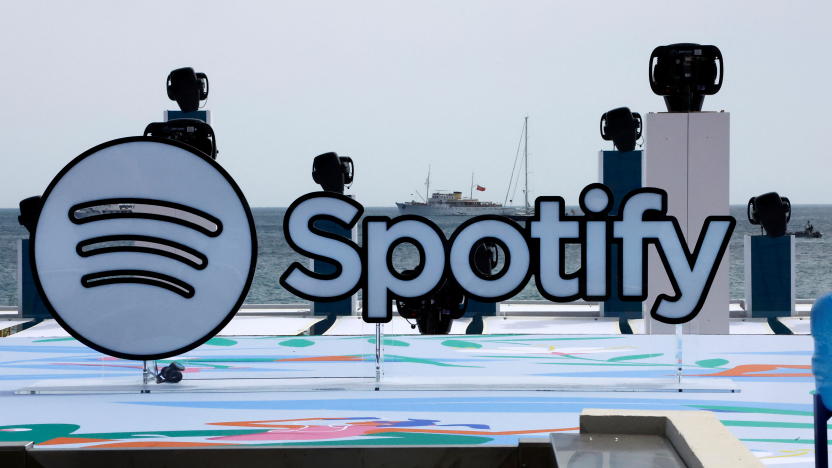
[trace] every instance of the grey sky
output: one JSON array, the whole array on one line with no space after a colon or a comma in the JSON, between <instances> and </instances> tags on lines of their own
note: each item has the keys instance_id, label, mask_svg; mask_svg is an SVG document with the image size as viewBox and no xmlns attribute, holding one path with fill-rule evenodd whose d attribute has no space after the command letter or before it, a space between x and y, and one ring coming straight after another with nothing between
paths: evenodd
<instances>
[{"instance_id":1,"label":"grey sky","mask_svg":"<svg viewBox=\"0 0 832 468\"><path fill-rule=\"evenodd\" d=\"M139 134L148 122L161 120L162 110L176 107L165 95L164 80L170 69L188 65L208 74L212 88L208 102L220 152L218 160L236 179L253 206L283 206L316 187L310 177L312 157L327 150L354 157L357 177L352 191L367 206L391 206L422 187L429 163L432 167L432 187L467 191L472 171L487 190L481 198L503 201L524 115L530 115L531 195L561 195L574 204L581 187L597 179L597 150L612 148L598 134L598 117L612 107L627 106L640 113L665 110L661 98L650 93L646 63L654 46L680 41L719 45L726 61L725 83L720 94L706 98L704 109L731 111L731 203L743 203L751 196L774 189L797 203L832 203L827 147L830 127L830 17L830 2L714 1L679 2L384 1L200 2L6 2L0 12L0 136L4 174L0 190L0 207L14 207L21 198L40 193L64 164L89 147L114 138Z\"/></svg>"}]
</instances>

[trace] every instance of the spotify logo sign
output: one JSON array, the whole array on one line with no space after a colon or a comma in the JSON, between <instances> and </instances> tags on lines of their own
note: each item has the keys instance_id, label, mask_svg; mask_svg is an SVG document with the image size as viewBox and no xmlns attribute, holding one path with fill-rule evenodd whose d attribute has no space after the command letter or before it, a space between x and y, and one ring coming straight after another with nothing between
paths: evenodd
<instances>
[{"instance_id":1,"label":"spotify logo sign","mask_svg":"<svg viewBox=\"0 0 832 468\"><path fill-rule=\"evenodd\" d=\"M239 187L216 162L183 144L149 137L131 137L108 142L87 151L68 164L49 185L43 197L44 203L31 244L35 279L42 297L57 321L76 338L98 351L128 359L157 359L180 354L202 344L227 324L241 305L250 287L256 262L256 236L251 212Z\"/></svg>"}]
</instances>

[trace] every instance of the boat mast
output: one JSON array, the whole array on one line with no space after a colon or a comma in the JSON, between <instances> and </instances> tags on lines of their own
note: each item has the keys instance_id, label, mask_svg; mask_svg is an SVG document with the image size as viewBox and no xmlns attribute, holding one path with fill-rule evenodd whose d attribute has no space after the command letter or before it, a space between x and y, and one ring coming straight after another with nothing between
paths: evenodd
<instances>
[{"instance_id":1,"label":"boat mast","mask_svg":"<svg viewBox=\"0 0 832 468\"><path fill-rule=\"evenodd\" d=\"M472 172L471 183L470 187L469 188L469 199L473 199L473 195L474 179L474 172Z\"/></svg>"},{"instance_id":2,"label":"boat mast","mask_svg":"<svg viewBox=\"0 0 832 468\"><path fill-rule=\"evenodd\" d=\"M425 201L427 204L430 196L429 188L430 180L430 178L431 166L429 164L429 169L427 177L425 184L426 188L426 192Z\"/></svg>"},{"instance_id":3,"label":"boat mast","mask_svg":"<svg viewBox=\"0 0 832 468\"><path fill-rule=\"evenodd\" d=\"M524 191L525 199L525 207L527 213L530 207L529 203L528 194L528 116L525 116L524 125L524 157L525 179L525 187Z\"/></svg>"}]
</instances>

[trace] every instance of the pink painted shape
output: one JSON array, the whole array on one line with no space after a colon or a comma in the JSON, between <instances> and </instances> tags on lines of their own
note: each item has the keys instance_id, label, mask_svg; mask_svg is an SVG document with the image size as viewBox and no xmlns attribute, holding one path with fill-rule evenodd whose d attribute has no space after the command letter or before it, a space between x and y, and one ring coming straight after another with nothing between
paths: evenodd
<instances>
[{"instance_id":1,"label":"pink painted shape","mask_svg":"<svg viewBox=\"0 0 832 468\"><path fill-rule=\"evenodd\" d=\"M305 425L296 427L275 429L261 433L213 437L207 439L210 440L235 441L262 441L285 440L289 441L298 440L316 440L337 439L364 435L373 430L378 430L375 426L351 425Z\"/></svg>"}]
</instances>

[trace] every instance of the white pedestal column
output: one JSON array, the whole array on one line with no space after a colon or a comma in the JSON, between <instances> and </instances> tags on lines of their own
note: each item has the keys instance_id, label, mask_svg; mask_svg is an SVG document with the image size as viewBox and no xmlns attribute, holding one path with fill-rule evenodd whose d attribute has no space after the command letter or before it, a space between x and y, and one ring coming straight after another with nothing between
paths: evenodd
<instances>
[{"instance_id":1,"label":"white pedestal column","mask_svg":"<svg viewBox=\"0 0 832 468\"><path fill-rule=\"evenodd\" d=\"M648 113L645 124L645 147L644 186L664 189L668 194L668 214L677 218L691 250L695 247L706 216L729 214L729 112L699 112L695 113ZM702 309L694 319L684 325L684 334L728 334L729 288L728 265L730 256L727 249ZM657 334L674 333L674 327L652 319L649 314L656 297L661 293L674 294L669 279L655 249L649 251L648 276L648 298L644 303L646 333Z\"/></svg>"}]
</instances>

